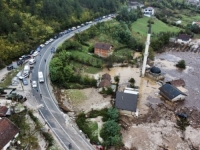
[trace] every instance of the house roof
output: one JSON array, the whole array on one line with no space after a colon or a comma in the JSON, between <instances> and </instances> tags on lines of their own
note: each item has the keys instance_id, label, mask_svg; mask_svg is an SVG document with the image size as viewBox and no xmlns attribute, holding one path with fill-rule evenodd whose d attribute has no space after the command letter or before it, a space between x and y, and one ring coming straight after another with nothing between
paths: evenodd
<instances>
[{"instance_id":1,"label":"house roof","mask_svg":"<svg viewBox=\"0 0 200 150\"><path fill-rule=\"evenodd\" d=\"M181 39L183 41L189 41L189 40L191 37L191 35L183 34L179 34L177 38L177 39Z\"/></svg>"},{"instance_id":2,"label":"house roof","mask_svg":"<svg viewBox=\"0 0 200 150\"><path fill-rule=\"evenodd\" d=\"M200 22L196 22L193 24L200 25Z\"/></svg>"},{"instance_id":3,"label":"house roof","mask_svg":"<svg viewBox=\"0 0 200 150\"><path fill-rule=\"evenodd\" d=\"M109 80L110 81L111 80L111 76L107 73L102 75L102 80L105 79Z\"/></svg>"},{"instance_id":4,"label":"house roof","mask_svg":"<svg viewBox=\"0 0 200 150\"><path fill-rule=\"evenodd\" d=\"M100 49L106 50L110 50L110 48L112 45L111 44L101 43L96 43L94 47Z\"/></svg>"},{"instance_id":5,"label":"house roof","mask_svg":"<svg viewBox=\"0 0 200 150\"><path fill-rule=\"evenodd\" d=\"M111 86L111 82L109 80L105 79L101 81L99 85L99 87L110 87Z\"/></svg>"},{"instance_id":6,"label":"house roof","mask_svg":"<svg viewBox=\"0 0 200 150\"><path fill-rule=\"evenodd\" d=\"M160 92L163 92L161 93L165 95L163 96L166 96L167 99L171 100L181 94L187 96L186 94L182 92L174 86L170 84L167 83L165 84L161 87L159 88Z\"/></svg>"},{"instance_id":7,"label":"house roof","mask_svg":"<svg viewBox=\"0 0 200 150\"><path fill-rule=\"evenodd\" d=\"M121 92L117 92L116 94L115 105L116 108L130 111L136 112L138 97L138 95L137 94L133 94Z\"/></svg>"},{"instance_id":8,"label":"house roof","mask_svg":"<svg viewBox=\"0 0 200 150\"><path fill-rule=\"evenodd\" d=\"M5 106L0 106L0 117L6 116L7 110L8 112L8 108Z\"/></svg>"},{"instance_id":9,"label":"house roof","mask_svg":"<svg viewBox=\"0 0 200 150\"><path fill-rule=\"evenodd\" d=\"M169 81L165 83L168 83L176 87L183 86L185 86L185 81L184 80L180 78L180 79Z\"/></svg>"},{"instance_id":10,"label":"house roof","mask_svg":"<svg viewBox=\"0 0 200 150\"><path fill-rule=\"evenodd\" d=\"M144 9L152 10L155 8L152 7L148 7Z\"/></svg>"},{"instance_id":11,"label":"house roof","mask_svg":"<svg viewBox=\"0 0 200 150\"><path fill-rule=\"evenodd\" d=\"M0 149L2 149L9 141L13 139L13 138L19 131L18 127L13 124L10 120L6 118L2 118L1 120L0 118L0 138L1 136L0 141Z\"/></svg>"}]
</instances>

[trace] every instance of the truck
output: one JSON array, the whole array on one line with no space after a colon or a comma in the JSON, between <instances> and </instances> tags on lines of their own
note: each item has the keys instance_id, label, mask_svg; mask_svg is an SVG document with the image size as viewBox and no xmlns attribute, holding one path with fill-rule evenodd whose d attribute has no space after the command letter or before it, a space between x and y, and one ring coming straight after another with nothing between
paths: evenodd
<instances>
[{"instance_id":1,"label":"truck","mask_svg":"<svg viewBox=\"0 0 200 150\"><path fill-rule=\"evenodd\" d=\"M42 72L38 72L38 79L40 83L43 82L44 82L43 72L42 74Z\"/></svg>"}]
</instances>

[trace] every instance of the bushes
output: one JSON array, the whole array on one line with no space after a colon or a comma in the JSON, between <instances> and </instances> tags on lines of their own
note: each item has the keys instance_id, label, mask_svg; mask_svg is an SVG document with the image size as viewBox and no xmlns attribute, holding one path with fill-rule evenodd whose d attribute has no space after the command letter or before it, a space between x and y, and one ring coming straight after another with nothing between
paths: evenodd
<instances>
[{"instance_id":1,"label":"bushes","mask_svg":"<svg viewBox=\"0 0 200 150\"><path fill-rule=\"evenodd\" d=\"M176 65L176 67L183 69L187 68L186 67L185 60L180 60Z\"/></svg>"},{"instance_id":2,"label":"bushes","mask_svg":"<svg viewBox=\"0 0 200 150\"><path fill-rule=\"evenodd\" d=\"M91 118L95 118L99 116L102 116L104 118L107 118L107 113L108 109L106 108L99 110L93 110L90 112L88 117ZM103 120L104 120L105 119L103 119Z\"/></svg>"}]
</instances>

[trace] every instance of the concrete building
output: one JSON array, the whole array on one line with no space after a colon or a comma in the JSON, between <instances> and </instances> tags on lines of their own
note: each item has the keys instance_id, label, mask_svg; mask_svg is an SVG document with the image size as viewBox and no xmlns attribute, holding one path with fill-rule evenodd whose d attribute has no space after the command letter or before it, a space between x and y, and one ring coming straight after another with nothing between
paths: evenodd
<instances>
[{"instance_id":1,"label":"concrete building","mask_svg":"<svg viewBox=\"0 0 200 150\"><path fill-rule=\"evenodd\" d=\"M155 13L155 11L153 7L148 7L144 9L143 8L143 12L144 16L150 17L154 15Z\"/></svg>"}]
</instances>

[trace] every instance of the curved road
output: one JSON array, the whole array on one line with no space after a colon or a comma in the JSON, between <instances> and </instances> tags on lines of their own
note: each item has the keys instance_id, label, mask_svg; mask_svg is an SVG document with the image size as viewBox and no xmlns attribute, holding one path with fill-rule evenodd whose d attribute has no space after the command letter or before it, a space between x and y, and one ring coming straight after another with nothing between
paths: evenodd
<instances>
[{"instance_id":1,"label":"curved road","mask_svg":"<svg viewBox=\"0 0 200 150\"><path fill-rule=\"evenodd\" d=\"M90 143L83 137L71 126L66 124L66 118L62 111L58 108L52 95L53 93L49 89L48 85L49 86L48 82L49 82L47 71L48 73L48 64L52 56L51 52L51 48L54 47L56 48L67 39L68 39L73 36L76 31L77 33L77 30L74 31L69 33L62 36L43 48L40 53L36 58L36 63L33 70L32 71L32 80L38 81L38 75L38 71L42 71L44 76L45 81L44 83L40 83L38 82L38 89L32 89L32 92L37 100L38 105L42 105L45 106L38 109L40 113L46 122L59 140L63 147L68 150L69 149L69 145L71 142L72 148L70 149L77 150L92 150L94 149ZM80 32L89 28L90 24L79 29ZM45 63L44 59L47 59L47 62ZM42 96L41 98L40 94L41 92Z\"/></svg>"}]
</instances>

